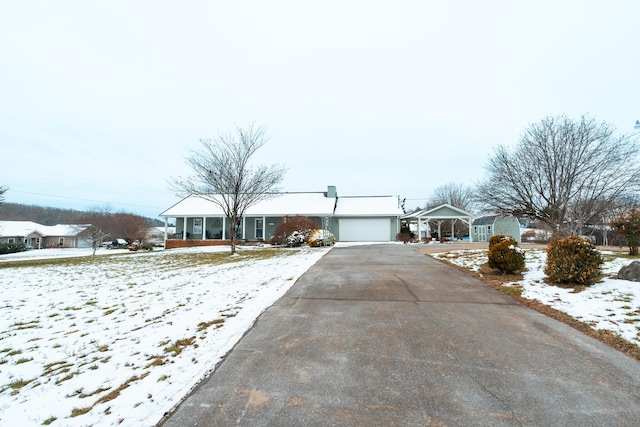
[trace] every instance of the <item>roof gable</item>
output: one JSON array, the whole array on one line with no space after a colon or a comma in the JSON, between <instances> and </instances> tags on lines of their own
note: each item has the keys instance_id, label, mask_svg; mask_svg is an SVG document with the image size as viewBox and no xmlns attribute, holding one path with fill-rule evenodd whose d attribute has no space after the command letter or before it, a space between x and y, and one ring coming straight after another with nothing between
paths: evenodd
<instances>
[{"instance_id":1,"label":"roof gable","mask_svg":"<svg viewBox=\"0 0 640 427\"><path fill-rule=\"evenodd\" d=\"M463 210L448 204L442 204L442 205L429 209L423 209L419 211L404 215L403 218L407 219L410 218L416 218L420 217L433 218L446 219L450 218L471 217L471 214Z\"/></svg>"}]
</instances>

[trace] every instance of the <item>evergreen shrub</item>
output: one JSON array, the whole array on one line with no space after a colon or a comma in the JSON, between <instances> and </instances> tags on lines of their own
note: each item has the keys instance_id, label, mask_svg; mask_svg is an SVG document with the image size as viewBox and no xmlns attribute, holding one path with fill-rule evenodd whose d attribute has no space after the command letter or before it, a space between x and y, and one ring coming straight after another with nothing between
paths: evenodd
<instances>
[{"instance_id":1,"label":"evergreen shrub","mask_svg":"<svg viewBox=\"0 0 640 427\"><path fill-rule=\"evenodd\" d=\"M488 263L489 267L499 270L503 273L512 274L523 269L525 265L525 259L523 250L518 245L517 241L510 236L500 234L492 236L489 241L489 246Z\"/></svg>"},{"instance_id":2,"label":"evergreen shrub","mask_svg":"<svg viewBox=\"0 0 640 427\"><path fill-rule=\"evenodd\" d=\"M26 251L30 249L27 245L21 242L17 242L15 243L4 243L0 244L0 255L5 254L15 253L22 252Z\"/></svg>"},{"instance_id":3,"label":"evergreen shrub","mask_svg":"<svg viewBox=\"0 0 640 427\"><path fill-rule=\"evenodd\" d=\"M602 257L593 244L587 239L572 236L572 237L552 239L546 249L547 255L547 260L544 272L547 276L550 283L565 285L569 285L573 284L577 285L588 286L597 282L601 274L601 266L604 262Z\"/></svg>"}]
</instances>

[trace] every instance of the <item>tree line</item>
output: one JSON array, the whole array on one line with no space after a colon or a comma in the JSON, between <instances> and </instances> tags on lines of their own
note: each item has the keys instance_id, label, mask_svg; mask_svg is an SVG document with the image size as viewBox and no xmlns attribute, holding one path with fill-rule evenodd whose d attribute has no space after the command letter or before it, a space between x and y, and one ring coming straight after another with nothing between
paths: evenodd
<instances>
[{"instance_id":1,"label":"tree line","mask_svg":"<svg viewBox=\"0 0 640 427\"><path fill-rule=\"evenodd\" d=\"M161 221L126 212L113 212L108 207L102 208L94 208L84 211L34 205L28 205L4 202L4 194L8 188L4 185L0 190L0 219L14 221L32 221L44 225L68 224L89 225L88 229L82 235L90 239L95 247L106 241L117 239L124 239L129 245L135 242L143 245L147 238L150 227L165 225Z\"/></svg>"}]
</instances>

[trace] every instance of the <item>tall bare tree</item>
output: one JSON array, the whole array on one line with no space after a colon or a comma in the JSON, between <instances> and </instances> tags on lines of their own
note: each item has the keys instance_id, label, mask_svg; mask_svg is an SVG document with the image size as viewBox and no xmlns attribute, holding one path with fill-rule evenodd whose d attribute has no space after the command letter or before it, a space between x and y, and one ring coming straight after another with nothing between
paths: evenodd
<instances>
[{"instance_id":1,"label":"tall bare tree","mask_svg":"<svg viewBox=\"0 0 640 427\"><path fill-rule=\"evenodd\" d=\"M182 195L193 195L210 201L218 205L230 222L231 234L231 254L236 252L237 231L248 208L263 200L273 197L278 190L284 176L285 167L277 165L254 165L249 162L257 150L265 145L267 141L264 128L251 124L245 129L238 126L227 134L220 134L216 140L204 139L200 141L202 146L200 150L191 152L186 161L194 174L186 178L173 178L170 182L173 189Z\"/></svg>"},{"instance_id":2,"label":"tall bare tree","mask_svg":"<svg viewBox=\"0 0 640 427\"><path fill-rule=\"evenodd\" d=\"M557 235L567 235L579 232L584 224L592 218L604 215L624 195L633 194L639 190L640 176L639 148L635 138L622 136L614 136L614 127L604 122L598 122L593 118L585 116L576 121L563 116L548 117L526 129L514 150L499 145L486 166L488 177L477 187L477 195L485 207L501 213L527 217L544 224Z\"/></svg>"},{"instance_id":3,"label":"tall bare tree","mask_svg":"<svg viewBox=\"0 0 640 427\"><path fill-rule=\"evenodd\" d=\"M457 208L468 212L474 208L474 198L475 194L472 188L463 184L451 182L435 188L427 203L427 208L436 207L443 204L448 204Z\"/></svg>"}]
</instances>

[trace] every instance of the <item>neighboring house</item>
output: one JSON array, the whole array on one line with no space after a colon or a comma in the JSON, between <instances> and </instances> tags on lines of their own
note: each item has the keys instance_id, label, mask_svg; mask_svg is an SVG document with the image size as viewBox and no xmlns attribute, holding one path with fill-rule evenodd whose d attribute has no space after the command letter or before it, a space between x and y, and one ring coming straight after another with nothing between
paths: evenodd
<instances>
[{"instance_id":1,"label":"neighboring house","mask_svg":"<svg viewBox=\"0 0 640 427\"><path fill-rule=\"evenodd\" d=\"M21 242L34 249L53 248L68 248L91 247L90 242L80 236L83 231L89 226L85 225L61 224L51 226L46 226L30 221L0 221L0 243L17 243Z\"/></svg>"},{"instance_id":2,"label":"neighboring house","mask_svg":"<svg viewBox=\"0 0 640 427\"><path fill-rule=\"evenodd\" d=\"M448 204L441 204L443 205L428 209L427 208L401 216L402 220L409 224L412 231L416 233L420 240L432 238L432 225L435 231L437 240L442 240L445 234L450 232L449 237L455 238L455 226L458 221L469 226L471 219L471 214L463 210ZM442 229L443 224L450 226L448 231Z\"/></svg>"},{"instance_id":3,"label":"neighboring house","mask_svg":"<svg viewBox=\"0 0 640 427\"><path fill-rule=\"evenodd\" d=\"M356 196L338 197L335 186L329 186L327 192L302 192L280 193L269 199L260 202L248 208L238 230L238 238L251 241L268 241L272 236L277 226L288 216L306 216L314 220L318 227L330 230L338 241L393 241L399 230L399 217L402 213L397 196ZM187 245L227 243L230 236L229 222L218 205L211 201L195 196L188 196L159 215L166 220L174 217L176 225L174 239L167 239L167 248ZM175 243L181 240L186 242L183 244Z\"/></svg>"},{"instance_id":4,"label":"neighboring house","mask_svg":"<svg viewBox=\"0 0 640 427\"><path fill-rule=\"evenodd\" d=\"M502 234L511 236L519 243L521 243L521 230L519 221L515 216L509 215L491 215L479 217L473 220L471 229L471 236L473 241L484 242L488 242L493 235Z\"/></svg>"}]
</instances>

